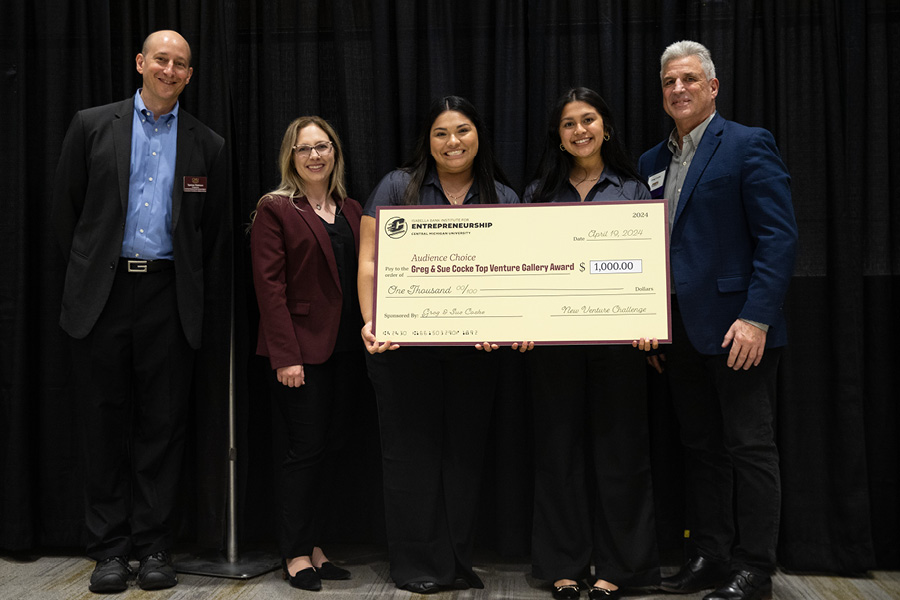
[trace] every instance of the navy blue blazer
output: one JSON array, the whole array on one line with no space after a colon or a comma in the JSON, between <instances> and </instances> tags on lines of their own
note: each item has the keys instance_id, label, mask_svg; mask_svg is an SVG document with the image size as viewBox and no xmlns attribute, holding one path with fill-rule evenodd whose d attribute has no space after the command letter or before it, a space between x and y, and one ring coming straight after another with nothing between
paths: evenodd
<instances>
[{"instance_id":1,"label":"navy blue blazer","mask_svg":"<svg viewBox=\"0 0 900 600\"><path fill-rule=\"evenodd\" d=\"M688 337L695 348L705 355L728 353L721 346L725 334L736 319L742 318L770 325L765 346L778 347L788 343L782 304L793 273L798 233L791 200L790 178L771 133L764 129L747 127L725 119L717 114L710 123L701 140L685 178L670 238L670 262L672 278ZM672 156L666 140L643 154L639 162L639 170L644 178L668 169Z\"/></svg>"}]
</instances>

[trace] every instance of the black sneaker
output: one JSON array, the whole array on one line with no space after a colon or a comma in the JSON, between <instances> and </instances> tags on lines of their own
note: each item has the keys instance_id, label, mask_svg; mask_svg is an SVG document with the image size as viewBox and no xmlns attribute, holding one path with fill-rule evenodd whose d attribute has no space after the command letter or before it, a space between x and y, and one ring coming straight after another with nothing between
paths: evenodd
<instances>
[{"instance_id":1,"label":"black sneaker","mask_svg":"<svg viewBox=\"0 0 900 600\"><path fill-rule=\"evenodd\" d=\"M93 593L116 593L125 591L127 589L129 580L133 577L133 572L126 558L119 556L114 556L97 562L96 566L91 575L89 589Z\"/></svg>"},{"instance_id":2,"label":"black sneaker","mask_svg":"<svg viewBox=\"0 0 900 600\"><path fill-rule=\"evenodd\" d=\"M141 558L140 565L137 576L137 581L140 588L144 590L158 590L172 587L177 584L177 577L174 568L171 564L168 553L164 551L160 551Z\"/></svg>"}]
</instances>

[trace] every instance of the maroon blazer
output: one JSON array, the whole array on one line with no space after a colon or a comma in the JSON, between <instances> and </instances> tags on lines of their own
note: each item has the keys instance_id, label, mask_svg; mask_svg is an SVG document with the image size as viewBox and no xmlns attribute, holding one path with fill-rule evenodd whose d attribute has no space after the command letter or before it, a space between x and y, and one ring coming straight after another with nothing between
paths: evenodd
<instances>
[{"instance_id":1,"label":"maroon blazer","mask_svg":"<svg viewBox=\"0 0 900 600\"><path fill-rule=\"evenodd\" d=\"M269 357L273 369L295 365L324 363L331 355L337 339L342 305L342 295L334 252L325 226L304 198L291 200L283 196L270 196L258 209L251 231L251 254L254 283L260 314L257 354ZM354 200L348 198L338 202L353 232L358 255L361 206Z\"/></svg>"}]
</instances>

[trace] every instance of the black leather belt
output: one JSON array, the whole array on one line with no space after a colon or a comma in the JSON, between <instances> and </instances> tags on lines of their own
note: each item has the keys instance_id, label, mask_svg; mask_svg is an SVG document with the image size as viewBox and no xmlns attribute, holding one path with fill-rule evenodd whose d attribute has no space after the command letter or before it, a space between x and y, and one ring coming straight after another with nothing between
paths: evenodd
<instances>
[{"instance_id":1,"label":"black leather belt","mask_svg":"<svg viewBox=\"0 0 900 600\"><path fill-rule=\"evenodd\" d=\"M161 259L159 260L138 260L134 259L120 258L117 265L117 272L138 273L153 273L174 268L174 261Z\"/></svg>"}]
</instances>

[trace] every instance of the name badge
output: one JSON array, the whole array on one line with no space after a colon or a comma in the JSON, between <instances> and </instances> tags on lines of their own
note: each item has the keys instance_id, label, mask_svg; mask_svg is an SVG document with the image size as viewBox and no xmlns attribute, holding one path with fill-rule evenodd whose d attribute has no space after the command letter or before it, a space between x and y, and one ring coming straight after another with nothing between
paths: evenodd
<instances>
[{"instance_id":1,"label":"name badge","mask_svg":"<svg viewBox=\"0 0 900 600\"><path fill-rule=\"evenodd\" d=\"M183 191L186 192L207 192L207 177L203 176L184 176Z\"/></svg>"},{"instance_id":2,"label":"name badge","mask_svg":"<svg viewBox=\"0 0 900 600\"><path fill-rule=\"evenodd\" d=\"M663 170L649 177L648 181L648 185L652 198L657 199L662 198L664 191L663 185L665 180L666 170Z\"/></svg>"}]
</instances>

